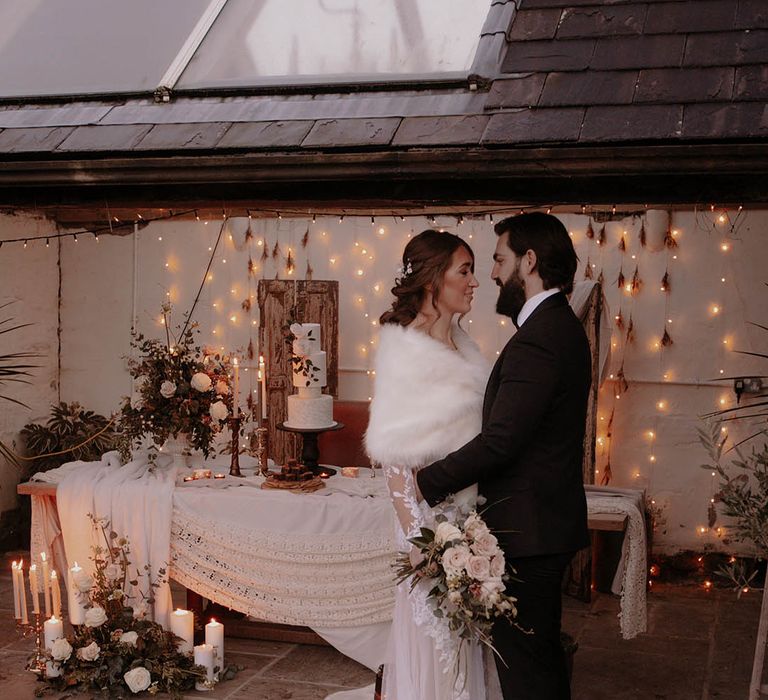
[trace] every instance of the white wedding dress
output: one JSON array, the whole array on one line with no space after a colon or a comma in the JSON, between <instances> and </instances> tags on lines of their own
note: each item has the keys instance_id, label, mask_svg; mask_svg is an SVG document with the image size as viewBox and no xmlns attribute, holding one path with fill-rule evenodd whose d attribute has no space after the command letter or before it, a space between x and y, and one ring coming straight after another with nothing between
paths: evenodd
<instances>
[{"instance_id":1,"label":"white wedding dress","mask_svg":"<svg viewBox=\"0 0 768 700\"><path fill-rule=\"evenodd\" d=\"M435 512L424 502L419 503L415 496L413 476L415 471L463 445L480 432L482 403L489 369L477 346L459 326L453 325L452 334L457 352L420 331L386 324L381 331L375 366L375 387L365 444L371 459L383 467L397 517L396 538L399 551L408 552L412 546L406 539L418 534L421 526L433 527ZM384 662L383 696L388 700L494 700L501 697L496 670L491 656L478 644L463 643L449 632L446 622L434 616L427 602L428 586L420 583L412 592L408 581L397 586L390 639ZM456 502L472 506L477 495L475 485L457 494Z\"/></svg>"}]
</instances>

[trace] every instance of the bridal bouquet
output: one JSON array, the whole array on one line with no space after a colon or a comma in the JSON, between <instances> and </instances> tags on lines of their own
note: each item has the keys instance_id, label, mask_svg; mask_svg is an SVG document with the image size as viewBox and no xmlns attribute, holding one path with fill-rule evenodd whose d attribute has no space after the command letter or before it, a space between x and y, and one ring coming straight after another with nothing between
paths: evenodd
<instances>
[{"instance_id":1,"label":"bridal bouquet","mask_svg":"<svg viewBox=\"0 0 768 700\"><path fill-rule=\"evenodd\" d=\"M88 576L83 569L73 582L86 606L85 623L74 627L71 635L53 640L48 660L58 675L48 673L44 678L46 686L35 694L41 694L46 691L100 691L110 698L121 698L146 691L153 695L159 692L169 693L173 698L181 698L184 691L193 688L196 681L206 682L206 669L193 663L192 657L177 651L177 638L159 624L146 618L146 607L152 600L141 600L137 605L129 606L125 590L126 583L131 583L130 548L128 541L112 531L107 521L92 518L95 526L100 528L106 544L93 547L94 576Z\"/></svg>"},{"instance_id":2,"label":"bridal bouquet","mask_svg":"<svg viewBox=\"0 0 768 700\"><path fill-rule=\"evenodd\" d=\"M466 515L460 511L452 523L444 514L436 515L436 529L422 528L420 536L409 540L423 554L423 559L415 566L407 553L399 556L397 571L398 583L410 579L412 588L424 581L430 588L427 598L436 617L445 619L451 632L462 640L482 642L493 650L490 633L494 621L500 617L514 621L517 614L516 599L505 594L506 568L505 559L496 539L478 513L474 509Z\"/></svg>"},{"instance_id":3,"label":"bridal bouquet","mask_svg":"<svg viewBox=\"0 0 768 700\"><path fill-rule=\"evenodd\" d=\"M122 456L130 460L130 450L147 434L155 444L160 447L170 438L186 435L191 447L200 450L208 458L214 437L226 423L233 407L229 379L230 364L228 358L211 351L206 351L195 345L194 336L196 325L190 324L177 339L172 338L168 329L169 307L163 306L166 331L166 341L145 337L141 334L134 334L131 343L138 357L128 359L128 369L138 388L138 396L134 399L124 397L119 418L119 428L123 443Z\"/></svg>"}]
</instances>

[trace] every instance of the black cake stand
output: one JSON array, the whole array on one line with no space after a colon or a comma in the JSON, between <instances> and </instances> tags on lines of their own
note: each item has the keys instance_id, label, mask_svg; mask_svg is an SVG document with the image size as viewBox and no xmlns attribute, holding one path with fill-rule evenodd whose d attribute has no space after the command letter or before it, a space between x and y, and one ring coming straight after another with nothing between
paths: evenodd
<instances>
[{"instance_id":1,"label":"black cake stand","mask_svg":"<svg viewBox=\"0 0 768 700\"><path fill-rule=\"evenodd\" d=\"M319 465L319 457L318 436L325 432L336 431L346 427L343 423L337 422L331 427L312 429L291 427L283 423L279 423L276 427L280 430L288 432L300 434L302 437L302 446L301 463L317 475L324 475L329 476L336 473L336 470L330 467Z\"/></svg>"}]
</instances>

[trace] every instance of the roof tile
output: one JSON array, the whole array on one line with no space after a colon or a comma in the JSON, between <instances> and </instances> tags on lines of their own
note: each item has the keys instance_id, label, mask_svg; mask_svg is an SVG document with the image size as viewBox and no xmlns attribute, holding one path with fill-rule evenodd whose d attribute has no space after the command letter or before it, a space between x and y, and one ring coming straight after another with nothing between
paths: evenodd
<instances>
[{"instance_id":1,"label":"roof tile","mask_svg":"<svg viewBox=\"0 0 768 700\"><path fill-rule=\"evenodd\" d=\"M732 96L735 70L733 67L715 67L711 68L671 68L644 70L640 71L634 102L679 103L717 101L730 100Z\"/></svg>"},{"instance_id":2,"label":"roof tile","mask_svg":"<svg viewBox=\"0 0 768 700\"><path fill-rule=\"evenodd\" d=\"M211 148L216 146L229 127L230 123L220 123L213 122L200 124L162 124L154 126L134 148L138 150L162 150L184 148L194 149L199 148Z\"/></svg>"},{"instance_id":3,"label":"roof tile","mask_svg":"<svg viewBox=\"0 0 768 700\"><path fill-rule=\"evenodd\" d=\"M508 78L498 79L493 82L486 101L485 108L487 110L511 107L525 107L537 105L546 77L544 73L530 73Z\"/></svg>"},{"instance_id":4,"label":"roof tile","mask_svg":"<svg viewBox=\"0 0 768 700\"><path fill-rule=\"evenodd\" d=\"M620 69L641 68L674 67L681 65L685 46L685 35L664 35L609 37L603 37L598 40L590 67L596 69Z\"/></svg>"},{"instance_id":5,"label":"roof tile","mask_svg":"<svg viewBox=\"0 0 768 700\"><path fill-rule=\"evenodd\" d=\"M554 106L632 103L637 75L637 71L588 71L577 73L550 73L547 78L538 106Z\"/></svg>"},{"instance_id":6,"label":"roof tile","mask_svg":"<svg viewBox=\"0 0 768 700\"><path fill-rule=\"evenodd\" d=\"M557 38L572 38L611 35L641 34L648 5L622 5L610 6L604 5L579 8L566 8L563 13L557 33Z\"/></svg>"},{"instance_id":7,"label":"roof tile","mask_svg":"<svg viewBox=\"0 0 768 700\"><path fill-rule=\"evenodd\" d=\"M757 103L742 103L719 105L712 104L700 105L689 105L685 107L683 127L683 136L687 138L714 138L714 139L743 137L768 136L768 105Z\"/></svg>"},{"instance_id":8,"label":"roof tile","mask_svg":"<svg viewBox=\"0 0 768 700\"><path fill-rule=\"evenodd\" d=\"M684 59L684 65L695 66L728 65L737 65L755 63L768 63L768 31L763 30L693 34L688 37Z\"/></svg>"},{"instance_id":9,"label":"roof tile","mask_svg":"<svg viewBox=\"0 0 768 700\"><path fill-rule=\"evenodd\" d=\"M662 33L682 33L705 32L729 30L733 28L736 11L736 3L731 0L689 0L688 2L672 3L653 3L649 5L644 31L649 34Z\"/></svg>"},{"instance_id":10,"label":"roof tile","mask_svg":"<svg viewBox=\"0 0 768 700\"><path fill-rule=\"evenodd\" d=\"M392 143L397 146L401 145L468 144L477 144L480 140L490 117L479 115L472 116L414 117L404 119L399 126Z\"/></svg>"},{"instance_id":11,"label":"roof tile","mask_svg":"<svg viewBox=\"0 0 768 700\"><path fill-rule=\"evenodd\" d=\"M594 39L583 40L514 42L509 44L507 53L502 64L502 73L516 73L530 71L551 71L582 70L588 67L593 54L595 43Z\"/></svg>"},{"instance_id":12,"label":"roof tile","mask_svg":"<svg viewBox=\"0 0 768 700\"><path fill-rule=\"evenodd\" d=\"M768 100L768 65L756 65L752 66L743 66L736 69L734 92L734 99L739 100Z\"/></svg>"},{"instance_id":13,"label":"roof tile","mask_svg":"<svg viewBox=\"0 0 768 700\"><path fill-rule=\"evenodd\" d=\"M530 11L518 11L515 17L508 34L508 39L512 41L546 39L551 39L555 36L562 12L559 8Z\"/></svg>"},{"instance_id":14,"label":"roof tile","mask_svg":"<svg viewBox=\"0 0 768 700\"><path fill-rule=\"evenodd\" d=\"M102 126L79 126L54 150L58 152L65 151L113 151L132 150L151 129L152 125L104 125Z\"/></svg>"},{"instance_id":15,"label":"roof tile","mask_svg":"<svg viewBox=\"0 0 768 700\"><path fill-rule=\"evenodd\" d=\"M675 105L653 105L645 106L634 105L630 106L597 106L588 108L579 140L585 142L659 140L679 137L682 118L682 107Z\"/></svg>"},{"instance_id":16,"label":"roof tile","mask_svg":"<svg viewBox=\"0 0 768 700\"><path fill-rule=\"evenodd\" d=\"M367 146L386 145L390 142L401 120L397 118L374 118L370 119L324 119L316 122L301 145L307 147Z\"/></svg>"},{"instance_id":17,"label":"roof tile","mask_svg":"<svg viewBox=\"0 0 768 700\"><path fill-rule=\"evenodd\" d=\"M580 107L570 109L525 109L493 115L483 137L483 143L506 143L510 144L521 143L574 141L578 139L584 112Z\"/></svg>"},{"instance_id":18,"label":"roof tile","mask_svg":"<svg viewBox=\"0 0 768 700\"><path fill-rule=\"evenodd\" d=\"M74 127L56 127L52 128L42 127L35 128L16 128L6 129L0 132L0 152L8 153L52 151L72 132Z\"/></svg>"},{"instance_id":19,"label":"roof tile","mask_svg":"<svg viewBox=\"0 0 768 700\"><path fill-rule=\"evenodd\" d=\"M242 123L233 124L217 145L222 148L257 148L261 149L295 147L300 145L314 124L311 120L295 121L277 121Z\"/></svg>"}]
</instances>

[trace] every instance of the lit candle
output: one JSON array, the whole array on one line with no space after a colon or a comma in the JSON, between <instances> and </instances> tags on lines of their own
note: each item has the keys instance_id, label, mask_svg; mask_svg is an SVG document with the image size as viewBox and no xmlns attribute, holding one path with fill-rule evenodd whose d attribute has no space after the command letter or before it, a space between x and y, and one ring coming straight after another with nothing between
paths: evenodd
<instances>
[{"instance_id":1,"label":"lit candle","mask_svg":"<svg viewBox=\"0 0 768 700\"><path fill-rule=\"evenodd\" d=\"M263 355L259 355L259 364L260 390L261 416L262 420L267 419L267 402L266 381L265 360Z\"/></svg>"},{"instance_id":2,"label":"lit candle","mask_svg":"<svg viewBox=\"0 0 768 700\"><path fill-rule=\"evenodd\" d=\"M49 563L48 562L46 552L41 552L42 570L42 577L45 617L48 618L51 616L51 596Z\"/></svg>"},{"instance_id":3,"label":"lit candle","mask_svg":"<svg viewBox=\"0 0 768 700\"><path fill-rule=\"evenodd\" d=\"M56 640L64 637L63 628L63 620L54 616L44 622L44 641L46 650L52 651L53 644ZM61 675L59 664L51 661L46 662L46 675L49 677L56 677Z\"/></svg>"},{"instance_id":4,"label":"lit candle","mask_svg":"<svg viewBox=\"0 0 768 700\"><path fill-rule=\"evenodd\" d=\"M214 656L215 666L218 670L216 671L215 676L218 680L221 676L224 666L224 625L218 622L214 619L212 619L205 627L205 644L211 646L214 651Z\"/></svg>"},{"instance_id":5,"label":"lit candle","mask_svg":"<svg viewBox=\"0 0 768 700\"><path fill-rule=\"evenodd\" d=\"M19 589L18 566L16 561L13 561L12 566L13 593L14 595L14 615L15 619L20 620L21 616L20 598Z\"/></svg>"},{"instance_id":6,"label":"lit candle","mask_svg":"<svg viewBox=\"0 0 768 700\"><path fill-rule=\"evenodd\" d=\"M50 579L50 588L52 603L53 616L61 619L61 594L58 576L55 570L52 569Z\"/></svg>"},{"instance_id":7,"label":"lit candle","mask_svg":"<svg viewBox=\"0 0 768 700\"><path fill-rule=\"evenodd\" d=\"M239 366L238 357L233 357L234 375L233 398L233 417L237 418L239 414Z\"/></svg>"},{"instance_id":8,"label":"lit candle","mask_svg":"<svg viewBox=\"0 0 768 700\"><path fill-rule=\"evenodd\" d=\"M171 632L182 640L178 642L178 652L185 654L192 652L193 648L194 622L194 617L192 611L178 609L171 614Z\"/></svg>"},{"instance_id":9,"label":"lit candle","mask_svg":"<svg viewBox=\"0 0 768 700\"><path fill-rule=\"evenodd\" d=\"M207 644L203 644L194 647L194 664L202 666L206 668L206 677L208 684L200 681L196 682L195 689L199 691L206 691L211 689L211 685L213 681L214 655L213 647Z\"/></svg>"},{"instance_id":10,"label":"lit candle","mask_svg":"<svg viewBox=\"0 0 768 700\"><path fill-rule=\"evenodd\" d=\"M32 599L33 613L38 614L40 613L39 589L38 583L37 568L37 564L31 564L29 572L29 579L30 591Z\"/></svg>"},{"instance_id":11,"label":"lit candle","mask_svg":"<svg viewBox=\"0 0 768 700\"><path fill-rule=\"evenodd\" d=\"M75 562L73 567L69 569L68 592L68 611L71 624L76 625L82 625L85 621L85 606L82 600L82 596L79 591L75 582L76 576L82 572L82 568Z\"/></svg>"},{"instance_id":12,"label":"lit candle","mask_svg":"<svg viewBox=\"0 0 768 700\"><path fill-rule=\"evenodd\" d=\"M19 595L21 614L21 620L22 624L28 624L28 613L24 581L23 560L21 560L18 567Z\"/></svg>"}]
</instances>

